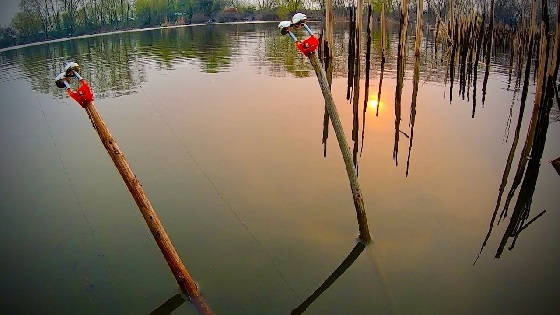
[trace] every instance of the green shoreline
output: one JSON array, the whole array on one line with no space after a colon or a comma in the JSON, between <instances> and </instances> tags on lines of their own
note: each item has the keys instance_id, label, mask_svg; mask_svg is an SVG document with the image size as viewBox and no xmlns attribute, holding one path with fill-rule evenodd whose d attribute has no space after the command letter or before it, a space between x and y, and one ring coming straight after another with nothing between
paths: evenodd
<instances>
[{"instance_id":1,"label":"green shoreline","mask_svg":"<svg viewBox=\"0 0 560 315\"><path fill-rule=\"evenodd\" d=\"M278 23L278 21L245 21L241 22L234 22L212 23L211 24L205 23L190 24L167 26L151 27L141 28L137 28L125 30L119 30L99 33L82 35L49 40L36 42L8 47L0 49L0 53L8 51L20 49L28 47L60 42L68 41L70 40L87 38L125 33L139 32L146 31L162 29L168 29L190 27L196 26L215 25L223 25L246 24L257 24L274 23Z\"/></svg>"}]
</instances>

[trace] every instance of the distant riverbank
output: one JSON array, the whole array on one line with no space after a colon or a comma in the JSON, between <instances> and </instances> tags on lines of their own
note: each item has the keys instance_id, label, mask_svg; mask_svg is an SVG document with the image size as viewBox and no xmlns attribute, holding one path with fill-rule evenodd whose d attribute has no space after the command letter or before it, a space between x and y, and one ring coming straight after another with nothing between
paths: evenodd
<instances>
[{"instance_id":1,"label":"distant riverbank","mask_svg":"<svg viewBox=\"0 0 560 315\"><path fill-rule=\"evenodd\" d=\"M146 31L152 30L163 29L168 29L208 25L220 25L243 24L251 24L274 23L278 23L278 21L243 21L241 22L234 22L212 23L205 23L187 24L181 25L163 26L151 27L137 28L104 32L75 36L65 37L56 39L48 40L41 41L18 45L8 47L0 49L0 53L2 52L19 49L27 47L35 46L52 43L62 42L75 39L79 39L110 35L122 33L126 33Z\"/></svg>"}]
</instances>

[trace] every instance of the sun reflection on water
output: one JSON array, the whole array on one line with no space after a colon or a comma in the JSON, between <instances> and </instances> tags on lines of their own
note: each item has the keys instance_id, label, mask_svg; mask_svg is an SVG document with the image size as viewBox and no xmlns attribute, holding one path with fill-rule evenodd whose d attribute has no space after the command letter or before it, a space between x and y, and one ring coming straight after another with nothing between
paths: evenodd
<instances>
[{"instance_id":1,"label":"sun reflection on water","mask_svg":"<svg viewBox=\"0 0 560 315\"><path fill-rule=\"evenodd\" d=\"M374 99L369 99L367 105L368 103L368 108L373 109L381 108L383 103L384 102L379 102L378 100Z\"/></svg>"}]
</instances>

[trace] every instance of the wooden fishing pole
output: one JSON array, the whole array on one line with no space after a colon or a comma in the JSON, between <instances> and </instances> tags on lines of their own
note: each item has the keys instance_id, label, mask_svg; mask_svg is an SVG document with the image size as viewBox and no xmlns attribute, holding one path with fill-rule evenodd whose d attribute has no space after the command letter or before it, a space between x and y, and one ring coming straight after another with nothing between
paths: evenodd
<instances>
[{"instance_id":1,"label":"wooden fishing pole","mask_svg":"<svg viewBox=\"0 0 560 315\"><path fill-rule=\"evenodd\" d=\"M345 165L354 201L359 229L359 238L366 243L370 242L371 238L367 221L365 207L355 168L354 167L352 157L338 113L337 109L332 96L326 74L319 62L316 51L319 44L317 39L309 28L305 23L307 19L304 14L298 13L293 17L292 22L288 21L282 21L279 25L282 34L289 34L292 39L297 40L295 36L291 31L291 27L304 27L310 36L306 39L302 41L296 41L296 46L309 60L315 71L325 101L325 105L338 141Z\"/></svg>"},{"instance_id":2,"label":"wooden fishing pole","mask_svg":"<svg viewBox=\"0 0 560 315\"><path fill-rule=\"evenodd\" d=\"M68 94L75 100L85 109L94 128L97 132L101 141L115 165L138 207L179 286L184 293L188 295L201 314L214 314L200 293L199 288L187 270L157 214L153 208L138 179L133 172L123 153L114 139L93 102L94 97L87 82L78 74L79 68L78 64L74 63L69 63L66 68L66 73L61 73L57 78L56 83L58 87L66 88ZM80 84L79 88L75 91L71 89L67 81L70 77L75 77L79 80Z\"/></svg>"}]
</instances>

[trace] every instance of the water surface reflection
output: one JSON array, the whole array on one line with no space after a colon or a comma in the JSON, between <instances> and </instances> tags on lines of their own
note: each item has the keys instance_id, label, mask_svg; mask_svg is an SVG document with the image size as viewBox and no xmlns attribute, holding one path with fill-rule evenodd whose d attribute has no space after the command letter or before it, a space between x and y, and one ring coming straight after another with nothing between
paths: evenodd
<instances>
[{"instance_id":1,"label":"water surface reflection","mask_svg":"<svg viewBox=\"0 0 560 315\"><path fill-rule=\"evenodd\" d=\"M504 174L504 165L516 165L519 157L517 142L522 141L531 114L521 109L522 99L532 105L534 84L522 80L532 71L524 71L508 91L510 57L499 49L491 64L484 107L480 106L481 66L473 68L472 82L458 70L454 80L461 83L451 102L448 51L433 44L433 37L425 32L418 61L408 53L401 102L402 123L395 129L396 30L388 27L385 59L382 63L379 26L373 26L368 94L361 94L357 104L368 106L357 122L362 133L356 156L366 207L374 232L376 267L372 265L358 244L341 263L356 230L350 194L336 141L324 114L324 103L311 67L287 39L278 36L275 22L262 24L210 25L117 34L43 45L0 53L0 90L3 100L0 110L0 144L6 149L1 156L0 238L11 241L2 242L0 265L6 275L0 282L6 313L55 313L80 311L94 313L143 313L152 310L192 313L194 309L179 296L169 297L175 284L129 198L82 113L51 82L65 60L79 61L95 92L97 104L136 171L187 265L200 283L202 293L217 313L285 314L304 301L297 309L322 313L447 313L550 312L559 308L558 290L560 255L556 209L560 201L556 189L559 177L549 162L560 156L559 125L554 119L532 149L543 156L529 160L511 204L510 217L494 229L486 242L493 255L505 236L507 249L515 242L516 250L496 261L492 255L482 255L474 268L471 260L487 230L503 177L511 183L514 173ZM355 124L354 106L346 101L349 32L345 23L335 27L332 90L348 139ZM408 152L407 163L394 164L395 133L408 136L397 143L401 152ZM365 73L361 74L359 91L365 91ZM408 39L408 47L414 47L413 34ZM512 269L517 279L511 283Z\"/></svg>"}]
</instances>

